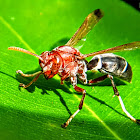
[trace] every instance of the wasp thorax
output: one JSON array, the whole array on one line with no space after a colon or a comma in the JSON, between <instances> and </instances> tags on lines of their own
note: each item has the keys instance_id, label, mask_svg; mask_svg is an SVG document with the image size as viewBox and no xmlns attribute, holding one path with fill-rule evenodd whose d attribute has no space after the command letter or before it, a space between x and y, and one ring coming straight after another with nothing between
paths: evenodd
<instances>
[{"instance_id":1,"label":"wasp thorax","mask_svg":"<svg viewBox=\"0 0 140 140\"><path fill-rule=\"evenodd\" d=\"M55 52L51 52L45 51L47 52L44 52L40 55L43 61L39 60L39 63L43 71L45 78L49 79L51 78L56 74L57 74L61 66L62 62L60 56Z\"/></svg>"}]
</instances>

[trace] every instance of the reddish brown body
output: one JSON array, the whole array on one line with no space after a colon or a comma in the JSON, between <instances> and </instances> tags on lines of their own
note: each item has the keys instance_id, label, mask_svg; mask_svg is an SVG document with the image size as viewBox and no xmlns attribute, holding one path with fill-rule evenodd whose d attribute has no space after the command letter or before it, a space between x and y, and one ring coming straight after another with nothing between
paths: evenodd
<instances>
[{"instance_id":1,"label":"reddish brown body","mask_svg":"<svg viewBox=\"0 0 140 140\"><path fill-rule=\"evenodd\" d=\"M75 89L75 86L77 82L77 75L78 75L80 79L84 82L86 81L86 64L84 60L80 60L77 58L83 55L76 49L72 47L68 46L61 46L56 48L50 52L47 51L42 53L40 56L42 59L43 60L39 60L40 65L43 71L45 77L48 79L52 78L52 77L58 73L61 78L61 84L63 84L63 80L70 78L71 81Z\"/></svg>"}]
</instances>

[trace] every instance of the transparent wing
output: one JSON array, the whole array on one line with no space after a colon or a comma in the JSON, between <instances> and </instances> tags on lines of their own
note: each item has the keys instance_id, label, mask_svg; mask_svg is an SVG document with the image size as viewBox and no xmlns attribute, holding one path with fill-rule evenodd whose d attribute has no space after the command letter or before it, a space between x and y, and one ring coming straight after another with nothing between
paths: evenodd
<instances>
[{"instance_id":1,"label":"transparent wing","mask_svg":"<svg viewBox=\"0 0 140 140\"><path fill-rule=\"evenodd\" d=\"M86 41L87 37L85 35L85 37L81 39L78 43L73 46L75 48L79 50L82 48Z\"/></svg>"},{"instance_id":2,"label":"transparent wing","mask_svg":"<svg viewBox=\"0 0 140 140\"><path fill-rule=\"evenodd\" d=\"M65 45L68 46L75 46L80 40L86 36L89 32L99 21L103 16L103 14L102 10L98 9L94 11L87 16L83 23L73 36Z\"/></svg>"},{"instance_id":3,"label":"transparent wing","mask_svg":"<svg viewBox=\"0 0 140 140\"><path fill-rule=\"evenodd\" d=\"M140 48L140 41L138 41L130 43L115 47L111 48L110 48L96 52L90 53L91 54L86 54L79 58L79 59L83 59L87 57L94 56L99 54L108 53L112 53L122 51L128 51L138 49Z\"/></svg>"}]
</instances>

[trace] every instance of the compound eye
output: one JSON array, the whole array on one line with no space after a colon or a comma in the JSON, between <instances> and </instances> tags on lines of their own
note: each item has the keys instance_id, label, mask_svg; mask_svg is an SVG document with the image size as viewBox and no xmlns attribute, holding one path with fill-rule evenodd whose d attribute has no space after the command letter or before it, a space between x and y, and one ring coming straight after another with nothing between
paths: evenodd
<instances>
[{"instance_id":1,"label":"compound eye","mask_svg":"<svg viewBox=\"0 0 140 140\"><path fill-rule=\"evenodd\" d=\"M97 58L95 58L91 60L87 65L88 70L92 70L93 69L98 65L99 59Z\"/></svg>"}]
</instances>

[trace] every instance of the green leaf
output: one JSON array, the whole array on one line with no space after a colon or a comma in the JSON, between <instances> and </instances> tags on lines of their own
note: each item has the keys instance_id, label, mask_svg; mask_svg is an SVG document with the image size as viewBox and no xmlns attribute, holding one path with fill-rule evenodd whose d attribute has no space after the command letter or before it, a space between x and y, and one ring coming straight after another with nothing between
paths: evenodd
<instances>
[{"instance_id":1,"label":"green leaf","mask_svg":"<svg viewBox=\"0 0 140 140\"><path fill-rule=\"evenodd\" d=\"M88 35L87 40L83 47L79 50L84 54L136 41L140 41L140 25L140 13L132 7L122 1L116 0L90 0L88 1L84 0L78 1L72 0L34 1L35 0L26 1L8 0L6 1L0 0L0 50L0 106L0 140L12 139L28 140L32 139L36 140L55 139L112 139L138 140L140 136L140 127L132 121L130 121L122 111L117 97L112 98L113 94L113 91L108 80L94 86L89 86L79 83L77 85L87 90L87 94L83 108L77 116L71 122L67 129L62 129L61 126L69 117L73 113L77 110L82 95L74 91L70 83L65 83L65 85L60 85L60 80L57 76L47 81L42 75L37 82L27 89L19 88L18 86L21 81L26 84L31 81L31 78L24 78L16 74L16 70L20 69L25 73L31 73L40 70L37 59L27 54L13 51L8 51L8 46L17 46L39 54L45 51L49 51L59 45L64 45L72 36L82 23L87 15L98 7L104 11L105 15L92 31ZM139 102L140 98L139 81L140 74L139 63L140 57L140 50L116 53L121 56L125 57L132 67L133 73L132 83L123 84L119 81L116 83L127 110L136 118L140 118L140 106ZM89 73L89 78L94 78L99 74L93 73Z\"/></svg>"}]
</instances>

